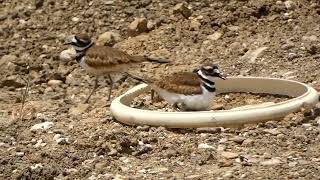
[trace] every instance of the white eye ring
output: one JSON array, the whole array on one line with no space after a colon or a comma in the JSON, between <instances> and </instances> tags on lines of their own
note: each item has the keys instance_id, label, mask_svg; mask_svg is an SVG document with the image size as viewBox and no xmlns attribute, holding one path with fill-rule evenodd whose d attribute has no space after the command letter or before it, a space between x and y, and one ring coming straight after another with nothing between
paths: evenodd
<instances>
[{"instance_id":1,"label":"white eye ring","mask_svg":"<svg viewBox=\"0 0 320 180\"><path fill-rule=\"evenodd\" d=\"M71 40L72 42L77 43L77 41L75 37L75 35Z\"/></svg>"}]
</instances>

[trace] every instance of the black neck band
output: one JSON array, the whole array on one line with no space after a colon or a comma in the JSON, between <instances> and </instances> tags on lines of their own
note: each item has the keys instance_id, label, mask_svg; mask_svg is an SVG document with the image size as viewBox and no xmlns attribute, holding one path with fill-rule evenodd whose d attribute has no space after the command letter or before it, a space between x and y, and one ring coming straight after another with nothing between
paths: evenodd
<instances>
[{"instance_id":1,"label":"black neck band","mask_svg":"<svg viewBox=\"0 0 320 180\"><path fill-rule=\"evenodd\" d=\"M216 88L215 87L211 87L204 83L202 84L204 88L208 90L210 92L215 92L216 90Z\"/></svg>"}]
</instances>

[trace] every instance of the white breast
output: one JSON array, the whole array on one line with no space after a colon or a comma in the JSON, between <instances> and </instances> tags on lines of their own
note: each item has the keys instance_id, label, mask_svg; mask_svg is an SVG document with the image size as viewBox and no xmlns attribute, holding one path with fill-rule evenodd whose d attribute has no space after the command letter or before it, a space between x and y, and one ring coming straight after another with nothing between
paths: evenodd
<instances>
[{"instance_id":1,"label":"white breast","mask_svg":"<svg viewBox=\"0 0 320 180\"><path fill-rule=\"evenodd\" d=\"M203 93L198 95L186 95L174 93L169 92L163 89L157 88L155 88L155 91L165 100L171 104L178 103L183 103L185 107L189 110L207 110L210 106L212 102L215 95L215 93L214 92L210 92L203 88Z\"/></svg>"}]
</instances>

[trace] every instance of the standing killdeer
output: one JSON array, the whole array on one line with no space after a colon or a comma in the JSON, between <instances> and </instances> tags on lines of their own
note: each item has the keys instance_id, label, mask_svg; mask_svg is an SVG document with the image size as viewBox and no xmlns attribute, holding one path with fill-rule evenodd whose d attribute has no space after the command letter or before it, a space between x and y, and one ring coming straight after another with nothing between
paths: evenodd
<instances>
[{"instance_id":1,"label":"standing killdeer","mask_svg":"<svg viewBox=\"0 0 320 180\"><path fill-rule=\"evenodd\" d=\"M192 72L181 72L170 75L165 76L160 79L153 80L147 79L149 80L139 78L135 76L134 78L138 80L142 81L150 85L153 90L158 93L160 97L161 97L168 102L173 105L174 108L178 108L182 110L207 110L211 104L212 101L215 95L216 88L215 87L215 81L217 78L226 79L223 75L219 70L218 66L214 65L207 65L200 68L201 69L196 69Z\"/></svg>"},{"instance_id":2,"label":"standing killdeer","mask_svg":"<svg viewBox=\"0 0 320 180\"><path fill-rule=\"evenodd\" d=\"M167 63L167 61L158 60L149 58L144 56L132 56L124 52L114 48L103 46L95 45L87 34L80 34L78 35L72 36L66 44L70 44L76 50L76 55L75 59L81 66L83 68L88 72L96 76L94 88L93 89L85 101L86 104L92 95L98 87L98 77L103 75L107 75L110 82L110 86L109 91L108 100L110 100L112 90L113 86L113 80L110 74L119 73L124 73L128 74L127 72L129 67L134 64L139 63L146 61L161 63Z\"/></svg>"}]
</instances>

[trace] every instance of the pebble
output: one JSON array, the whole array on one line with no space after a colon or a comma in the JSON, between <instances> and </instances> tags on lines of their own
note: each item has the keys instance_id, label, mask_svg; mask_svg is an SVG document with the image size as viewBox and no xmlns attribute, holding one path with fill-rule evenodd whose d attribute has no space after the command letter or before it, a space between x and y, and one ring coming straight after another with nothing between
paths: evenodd
<instances>
[{"instance_id":1,"label":"pebble","mask_svg":"<svg viewBox=\"0 0 320 180\"><path fill-rule=\"evenodd\" d=\"M236 136L234 137L229 139L230 141L234 141L235 143L242 144L246 138L238 136Z\"/></svg>"},{"instance_id":2,"label":"pebble","mask_svg":"<svg viewBox=\"0 0 320 180\"><path fill-rule=\"evenodd\" d=\"M282 163L281 160L280 160L277 158L272 158L272 159L260 162L261 165L268 166L273 166L278 165Z\"/></svg>"},{"instance_id":3,"label":"pebble","mask_svg":"<svg viewBox=\"0 0 320 180\"><path fill-rule=\"evenodd\" d=\"M23 152L16 152L16 156L22 157L22 155L23 157L25 153Z\"/></svg>"},{"instance_id":4,"label":"pebble","mask_svg":"<svg viewBox=\"0 0 320 180\"><path fill-rule=\"evenodd\" d=\"M190 23L190 30L199 31L201 24L197 19L192 19Z\"/></svg>"},{"instance_id":5,"label":"pebble","mask_svg":"<svg viewBox=\"0 0 320 180\"><path fill-rule=\"evenodd\" d=\"M251 139L245 139L242 143L243 146L248 146L253 144L255 142Z\"/></svg>"},{"instance_id":6,"label":"pebble","mask_svg":"<svg viewBox=\"0 0 320 180\"><path fill-rule=\"evenodd\" d=\"M69 113L72 115L78 115L83 113L88 109L90 105L88 104L81 104L81 103L76 106L77 107L72 107L69 109Z\"/></svg>"},{"instance_id":7,"label":"pebble","mask_svg":"<svg viewBox=\"0 0 320 180\"><path fill-rule=\"evenodd\" d=\"M6 64L10 62L16 62L17 58L15 55L5 55L1 57L0 62L0 67L5 65Z\"/></svg>"},{"instance_id":8,"label":"pebble","mask_svg":"<svg viewBox=\"0 0 320 180\"><path fill-rule=\"evenodd\" d=\"M64 61L68 61L73 60L76 56L76 51L72 48L65 50L60 53L59 58L60 60Z\"/></svg>"},{"instance_id":9,"label":"pebble","mask_svg":"<svg viewBox=\"0 0 320 180\"><path fill-rule=\"evenodd\" d=\"M72 21L77 22L80 20L78 17L74 17L73 16Z\"/></svg>"},{"instance_id":10,"label":"pebble","mask_svg":"<svg viewBox=\"0 0 320 180\"><path fill-rule=\"evenodd\" d=\"M148 22L146 18L137 18L132 22L131 22L129 26L128 25L128 29L127 32L129 36L136 36L144 32L147 32L148 31L148 27L147 26Z\"/></svg>"},{"instance_id":11,"label":"pebble","mask_svg":"<svg viewBox=\"0 0 320 180\"><path fill-rule=\"evenodd\" d=\"M30 166L31 171L32 170L41 169L43 168L42 164L38 163L40 164L36 164L32 166Z\"/></svg>"},{"instance_id":12,"label":"pebble","mask_svg":"<svg viewBox=\"0 0 320 180\"><path fill-rule=\"evenodd\" d=\"M215 41L221 38L223 34L220 32L216 32L212 34L208 36L207 35L207 39L214 41Z\"/></svg>"},{"instance_id":13,"label":"pebble","mask_svg":"<svg viewBox=\"0 0 320 180\"><path fill-rule=\"evenodd\" d=\"M223 178L231 178L233 175L233 170L230 170L226 172L223 176Z\"/></svg>"},{"instance_id":14,"label":"pebble","mask_svg":"<svg viewBox=\"0 0 320 180\"><path fill-rule=\"evenodd\" d=\"M63 138L59 138L56 140L57 144L61 145L66 144L68 144L68 138L65 138L61 137Z\"/></svg>"},{"instance_id":15,"label":"pebble","mask_svg":"<svg viewBox=\"0 0 320 180\"><path fill-rule=\"evenodd\" d=\"M55 86L59 85L63 83L61 80L49 80L48 83L49 86Z\"/></svg>"},{"instance_id":16,"label":"pebble","mask_svg":"<svg viewBox=\"0 0 320 180\"><path fill-rule=\"evenodd\" d=\"M121 37L119 33L108 31L110 32L106 32L100 35L99 36L96 42L97 45L108 46L112 46L117 43L121 41Z\"/></svg>"},{"instance_id":17,"label":"pebble","mask_svg":"<svg viewBox=\"0 0 320 180\"><path fill-rule=\"evenodd\" d=\"M36 124L32 126L30 130L32 131L45 130L49 129L54 126L54 123L52 122L45 122L37 124Z\"/></svg>"},{"instance_id":18,"label":"pebble","mask_svg":"<svg viewBox=\"0 0 320 180\"><path fill-rule=\"evenodd\" d=\"M203 143L202 143L198 145L198 148L201 149L214 149L214 147L210 145Z\"/></svg>"},{"instance_id":19,"label":"pebble","mask_svg":"<svg viewBox=\"0 0 320 180\"><path fill-rule=\"evenodd\" d=\"M261 54L269 47L260 47L256 49L252 49L246 52L241 58L241 59L246 60L250 63L255 63L257 58L260 56L261 56Z\"/></svg>"},{"instance_id":20,"label":"pebble","mask_svg":"<svg viewBox=\"0 0 320 180\"><path fill-rule=\"evenodd\" d=\"M145 125L141 126L137 126L137 128L136 129L140 131L147 131L151 128L149 127L151 126Z\"/></svg>"},{"instance_id":21,"label":"pebble","mask_svg":"<svg viewBox=\"0 0 320 180\"><path fill-rule=\"evenodd\" d=\"M42 139L39 139L34 146L35 148L42 147L46 146L47 144L48 143L44 143Z\"/></svg>"},{"instance_id":22,"label":"pebble","mask_svg":"<svg viewBox=\"0 0 320 180\"><path fill-rule=\"evenodd\" d=\"M173 13L176 14L182 14L185 18L189 18L190 17L192 13L190 9L187 7L185 3L179 3L178 5L177 3L173 9Z\"/></svg>"},{"instance_id":23,"label":"pebble","mask_svg":"<svg viewBox=\"0 0 320 180\"><path fill-rule=\"evenodd\" d=\"M219 144L217 147L217 151L221 151L219 152L226 150L226 146L222 144Z\"/></svg>"},{"instance_id":24,"label":"pebble","mask_svg":"<svg viewBox=\"0 0 320 180\"><path fill-rule=\"evenodd\" d=\"M294 58L300 57L295 53L292 52L288 53L288 59L291 60L296 59Z\"/></svg>"},{"instance_id":25,"label":"pebble","mask_svg":"<svg viewBox=\"0 0 320 180\"><path fill-rule=\"evenodd\" d=\"M282 133L276 129L278 128L273 128L275 129L267 129L263 130L263 131L272 135L277 135Z\"/></svg>"},{"instance_id":26,"label":"pebble","mask_svg":"<svg viewBox=\"0 0 320 180\"><path fill-rule=\"evenodd\" d=\"M36 9L38 9L42 7L44 3L44 0L35 0L34 3L35 1L35 5Z\"/></svg>"},{"instance_id":27,"label":"pebble","mask_svg":"<svg viewBox=\"0 0 320 180\"><path fill-rule=\"evenodd\" d=\"M289 0L284 2L285 6L288 10L294 10L296 7L295 3L292 1Z\"/></svg>"},{"instance_id":28,"label":"pebble","mask_svg":"<svg viewBox=\"0 0 320 180\"><path fill-rule=\"evenodd\" d=\"M303 41L307 41L314 42L318 41L318 40L317 36L313 35L309 36L303 36L302 39Z\"/></svg>"},{"instance_id":29,"label":"pebble","mask_svg":"<svg viewBox=\"0 0 320 180\"><path fill-rule=\"evenodd\" d=\"M214 127L210 128L197 128L197 132L200 133L213 133L211 134L220 133L221 132L221 128L219 127Z\"/></svg>"},{"instance_id":30,"label":"pebble","mask_svg":"<svg viewBox=\"0 0 320 180\"><path fill-rule=\"evenodd\" d=\"M295 162L289 162L288 165L290 167L294 167L299 163Z\"/></svg>"},{"instance_id":31,"label":"pebble","mask_svg":"<svg viewBox=\"0 0 320 180\"><path fill-rule=\"evenodd\" d=\"M236 153L223 151L222 153L221 151L221 155L223 158L230 159L234 159L238 157L239 155Z\"/></svg>"}]
</instances>

